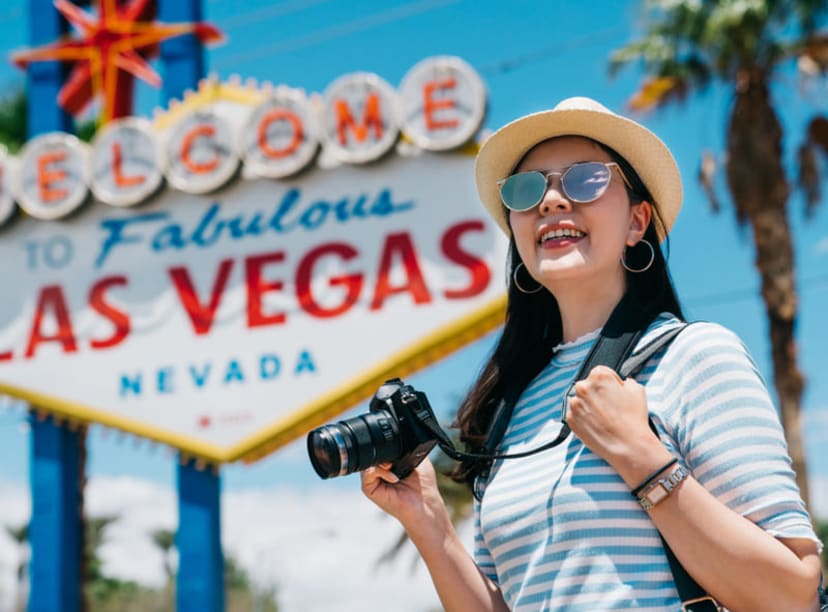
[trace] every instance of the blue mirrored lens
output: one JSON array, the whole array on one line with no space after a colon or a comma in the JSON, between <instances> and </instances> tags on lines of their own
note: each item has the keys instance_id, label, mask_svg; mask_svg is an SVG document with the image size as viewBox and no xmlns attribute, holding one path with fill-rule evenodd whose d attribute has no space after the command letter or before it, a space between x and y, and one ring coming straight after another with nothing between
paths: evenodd
<instances>
[{"instance_id":1,"label":"blue mirrored lens","mask_svg":"<svg viewBox=\"0 0 828 612\"><path fill-rule=\"evenodd\" d=\"M572 165L562 176L562 183L563 191L570 200L581 203L591 202L599 198L607 188L611 179L611 168L601 162L589 162Z\"/></svg>"},{"instance_id":2,"label":"blue mirrored lens","mask_svg":"<svg viewBox=\"0 0 828 612\"><path fill-rule=\"evenodd\" d=\"M503 182L500 188L501 198L505 206L512 210L523 211L530 209L541 201L546 191L547 179L541 172L531 171L512 175Z\"/></svg>"}]
</instances>

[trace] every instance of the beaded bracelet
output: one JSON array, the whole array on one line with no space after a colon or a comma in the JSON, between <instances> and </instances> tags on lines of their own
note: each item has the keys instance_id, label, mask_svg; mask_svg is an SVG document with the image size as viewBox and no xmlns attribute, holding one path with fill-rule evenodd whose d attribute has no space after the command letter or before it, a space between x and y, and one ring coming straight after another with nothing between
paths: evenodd
<instances>
[{"instance_id":1,"label":"beaded bracelet","mask_svg":"<svg viewBox=\"0 0 828 612\"><path fill-rule=\"evenodd\" d=\"M657 477L663 472L670 467L678 462L678 458L673 458L667 463L659 468L645 479L640 485L631 491L631 495L637 498L640 492L645 488Z\"/></svg>"}]
</instances>

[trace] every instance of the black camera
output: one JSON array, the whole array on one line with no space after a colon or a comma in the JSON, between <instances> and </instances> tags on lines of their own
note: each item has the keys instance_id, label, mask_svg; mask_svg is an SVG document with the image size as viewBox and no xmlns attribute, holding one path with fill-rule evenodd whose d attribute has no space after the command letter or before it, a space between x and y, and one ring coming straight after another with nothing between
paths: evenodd
<instances>
[{"instance_id":1,"label":"black camera","mask_svg":"<svg viewBox=\"0 0 828 612\"><path fill-rule=\"evenodd\" d=\"M404 383L398 377L386 381L377 391L370 401L368 413L312 430L308 435L307 444L311 462L318 475L324 479L348 474L385 462L392 462L391 471L401 479L409 475L437 444L437 439L442 433L425 394Z\"/></svg>"}]
</instances>

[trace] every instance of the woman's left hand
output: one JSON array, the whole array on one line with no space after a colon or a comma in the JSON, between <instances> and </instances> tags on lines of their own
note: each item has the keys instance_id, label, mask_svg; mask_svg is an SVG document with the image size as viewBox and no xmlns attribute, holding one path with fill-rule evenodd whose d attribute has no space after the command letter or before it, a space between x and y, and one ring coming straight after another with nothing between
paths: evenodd
<instances>
[{"instance_id":1,"label":"woman's left hand","mask_svg":"<svg viewBox=\"0 0 828 612\"><path fill-rule=\"evenodd\" d=\"M627 462L636 457L659 450L666 452L657 437L648 426L648 406L644 387L632 378L623 379L609 367L599 365L593 368L585 379L577 382L569 399L566 421L575 435L591 450L617 469L617 462Z\"/></svg>"}]
</instances>

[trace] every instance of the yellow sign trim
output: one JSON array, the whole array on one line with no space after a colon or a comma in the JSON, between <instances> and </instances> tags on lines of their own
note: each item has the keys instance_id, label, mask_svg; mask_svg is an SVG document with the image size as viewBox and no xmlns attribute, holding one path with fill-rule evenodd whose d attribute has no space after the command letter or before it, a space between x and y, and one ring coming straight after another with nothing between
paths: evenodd
<instances>
[{"instance_id":1,"label":"yellow sign trim","mask_svg":"<svg viewBox=\"0 0 828 612\"><path fill-rule=\"evenodd\" d=\"M370 397L385 380L391 377L405 377L439 360L497 328L503 323L506 305L505 294L464 318L445 325L319 398L244 440L228 448L208 443L190 436L185 436L119 415L106 412L28 389L0 382L0 392L27 401L34 411L44 411L68 421L86 424L98 424L130 433L174 447L184 455L214 463L228 463L241 460L249 464L262 458L295 439L306 431L333 418L345 410Z\"/></svg>"},{"instance_id":2,"label":"yellow sign trim","mask_svg":"<svg viewBox=\"0 0 828 612\"><path fill-rule=\"evenodd\" d=\"M37 412L46 412L71 423L99 424L174 447L184 455L214 463L227 463L241 460L250 463L262 458L295 439L306 431L335 417L345 410L370 397L385 380L392 377L405 377L441 359L502 325L506 307L506 296L503 295L468 316L439 328L412 345L389 357L285 418L272 424L229 448L208 443L196 438L179 434L122 416L99 410L36 391L0 382L0 392L24 400ZM253 83L222 83L212 77L200 81L197 90L187 92L182 100L171 100L166 110L156 112L152 122L154 128L163 131L194 110L221 101L250 106L260 103L267 95ZM479 143L471 142L453 152L474 157L479 149ZM401 139L408 140L403 133Z\"/></svg>"}]
</instances>

